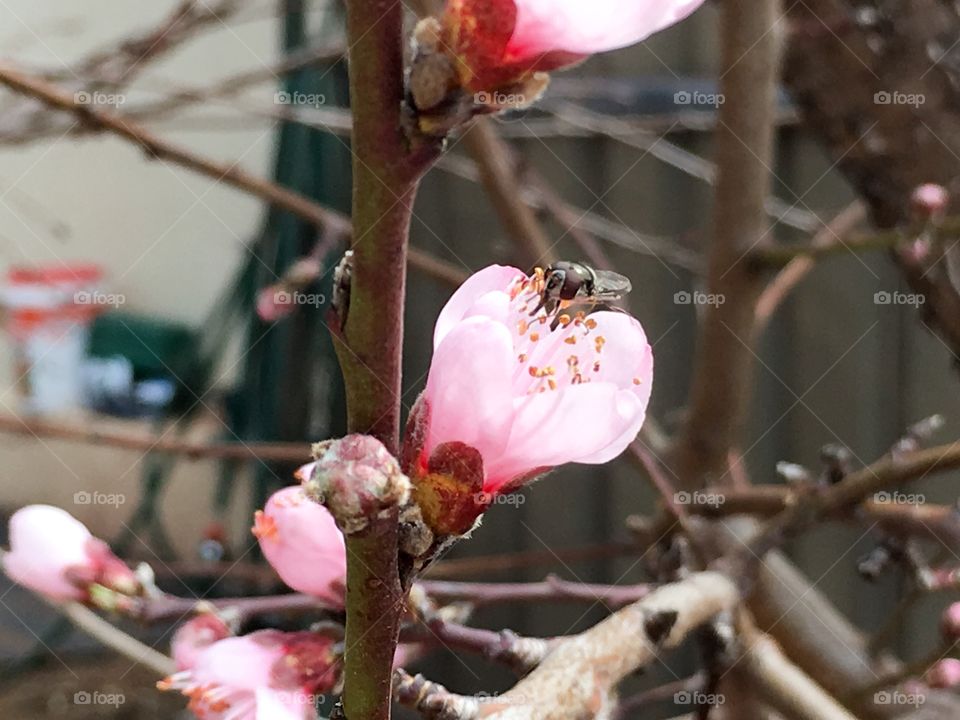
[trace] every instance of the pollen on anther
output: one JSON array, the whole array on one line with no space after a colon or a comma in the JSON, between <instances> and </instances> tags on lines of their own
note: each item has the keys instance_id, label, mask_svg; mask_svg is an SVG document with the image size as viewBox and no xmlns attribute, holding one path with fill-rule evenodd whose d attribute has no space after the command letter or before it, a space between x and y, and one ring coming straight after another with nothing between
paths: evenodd
<instances>
[{"instance_id":1,"label":"pollen on anther","mask_svg":"<svg viewBox=\"0 0 960 720\"><path fill-rule=\"evenodd\" d=\"M593 371L595 372L599 372L600 370L600 363L601 362L597 361L593 364Z\"/></svg>"},{"instance_id":2,"label":"pollen on anther","mask_svg":"<svg viewBox=\"0 0 960 720\"><path fill-rule=\"evenodd\" d=\"M565 327L570 324L571 318L568 314L564 313L558 317L558 321L561 326Z\"/></svg>"},{"instance_id":3,"label":"pollen on anther","mask_svg":"<svg viewBox=\"0 0 960 720\"><path fill-rule=\"evenodd\" d=\"M539 339L539 333L535 332L532 332L529 337L532 342L537 342Z\"/></svg>"},{"instance_id":4,"label":"pollen on anther","mask_svg":"<svg viewBox=\"0 0 960 720\"><path fill-rule=\"evenodd\" d=\"M521 319L518 323L517 329L520 336L524 335L528 328L528 324L525 319Z\"/></svg>"},{"instance_id":5,"label":"pollen on anther","mask_svg":"<svg viewBox=\"0 0 960 720\"><path fill-rule=\"evenodd\" d=\"M527 354L525 353L520 353L518 357L518 361L522 363L526 361L527 359Z\"/></svg>"},{"instance_id":6,"label":"pollen on anther","mask_svg":"<svg viewBox=\"0 0 960 720\"><path fill-rule=\"evenodd\" d=\"M633 384L636 385L640 385L642 384L642 380L639 378L635 377L634 379L633 377Z\"/></svg>"},{"instance_id":7,"label":"pollen on anther","mask_svg":"<svg viewBox=\"0 0 960 720\"><path fill-rule=\"evenodd\" d=\"M548 378L548 383L550 390L556 390L557 388L557 383L554 379L550 378L549 380Z\"/></svg>"},{"instance_id":8,"label":"pollen on anther","mask_svg":"<svg viewBox=\"0 0 960 720\"><path fill-rule=\"evenodd\" d=\"M595 349L597 353L601 352L602 348L606 341L603 336L598 336L595 340Z\"/></svg>"},{"instance_id":9,"label":"pollen on anther","mask_svg":"<svg viewBox=\"0 0 960 720\"><path fill-rule=\"evenodd\" d=\"M595 319L589 318L584 323L587 328L592 330L593 329L597 327L597 323Z\"/></svg>"},{"instance_id":10,"label":"pollen on anther","mask_svg":"<svg viewBox=\"0 0 960 720\"><path fill-rule=\"evenodd\" d=\"M534 366L530 366L528 370L530 376L534 377L538 377L539 375L539 369Z\"/></svg>"},{"instance_id":11,"label":"pollen on anther","mask_svg":"<svg viewBox=\"0 0 960 720\"><path fill-rule=\"evenodd\" d=\"M576 344L577 340L575 336L569 336L563 340L567 344L573 345Z\"/></svg>"}]
</instances>

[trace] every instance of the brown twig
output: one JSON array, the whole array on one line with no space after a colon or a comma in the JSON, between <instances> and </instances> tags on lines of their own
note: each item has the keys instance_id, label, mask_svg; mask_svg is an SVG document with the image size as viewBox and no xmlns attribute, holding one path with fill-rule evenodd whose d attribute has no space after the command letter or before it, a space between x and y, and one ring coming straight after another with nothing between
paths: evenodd
<instances>
[{"instance_id":1,"label":"brown twig","mask_svg":"<svg viewBox=\"0 0 960 720\"><path fill-rule=\"evenodd\" d=\"M105 446L140 452L154 452L181 455L190 460L213 459L244 459L279 462L307 462L310 458L310 445L303 443L213 443L197 442L156 435L135 434L99 426L85 421L83 425L6 415L0 415L0 432L42 438L50 438L100 446Z\"/></svg>"},{"instance_id":2,"label":"brown twig","mask_svg":"<svg viewBox=\"0 0 960 720\"><path fill-rule=\"evenodd\" d=\"M677 646L690 632L718 614L733 609L739 601L737 587L725 576L712 572L693 574L682 581L660 587L641 600L622 609L583 633L560 640L541 663L511 689L497 696L482 699L457 696L420 678L400 677L397 688L399 700L416 708L427 717L468 720L482 716L490 720L555 720L559 718L602 717L614 709L613 689L625 676L655 661L660 651Z\"/></svg>"},{"instance_id":3,"label":"brown twig","mask_svg":"<svg viewBox=\"0 0 960 720\"><path fill-rule=\"evenodd\" d=\"M612 608L617 608L641 599L651 592L651 586L645 584L621 586L591 584L567 581L549 575L545 581L537 583L470 583L426 580L417 583L432 599L443 603L465 601L477 606L498 603L547 602L584 602L602 604Z\"/></svg>"},{"instance_id":4,"label":"brown twig","mask_svg":"<svg viewBox=\"0 0 960 720\"><path fill-rule=\"evenodd\" d=\"M745 255L767 241L771 231L764 207L770 192L773 157L776 98L780 52L778 25L782 20L778 0L765 0L747 5L734 2L723 6L721 29L723 48L721 92L725 99L718 112L717 161L718 172L715 197L713 225L715 233L711 243L706 292L724 301L707 307L699 331L688 413L671 465L684 490L726 477L730 449L737 443L750 393L753 362L750 346L755 304L764 282Z\"/></svg>"},{"instance_id":5,"label":"brown twig","mask_svg":"<svg viewBox=\"0 0 960 720\"><path fill-rule=\"evenodd\" d=\"M801 255L790 260L764 288L755 306L753 334L756 338L762 335L776 310L790 293L816 265L814 257ZM814 236L810 243L811 247L822 247L842 243L841 239L866 217L866 207L860 202L853 202L839 213Z\"/></svg>"}]
</instances>

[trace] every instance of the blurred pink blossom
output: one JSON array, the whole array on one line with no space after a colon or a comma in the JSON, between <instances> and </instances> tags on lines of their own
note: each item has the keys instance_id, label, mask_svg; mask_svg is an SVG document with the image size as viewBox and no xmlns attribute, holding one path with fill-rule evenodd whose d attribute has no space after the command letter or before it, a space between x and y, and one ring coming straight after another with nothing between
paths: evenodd
<instances>
[{"instance_id":1,"label":"blurred pink blossom","mask_svg":"<svg viewBox=\"0 0 960 720\"><path fill-rule=\"evenodd\" d=\"M331 690L337 682L338 666L331 639L309 632L286 633L273 630L262 630L245 636L222 639L199 651L188 669L176 673L157 684L160 690L178 690L190 699L189 708L196 716L205 720L311 720L315 717L314 704L317 695Z\"/></svg>"},{"instance_id":2,"label":"blurred pink blossom","mask_svg":"<svg viewBox=\"0 0 960 720\"><path fill-rule=\"evenodd\" d=\"M332 516L325 507L307 498L299 485L282 489L271 496L262 511L257 511L253 531L267 560L286 584L295 590L315 596L337 607L343 607L346 569L346 555L343 537Z\"/></svg>"},{"instance_id":3,"label":"blurred pink blossom","mask_svg":"<svg viewBox=\"0 0 960 720\"><path fill-rule=\"evenodd\" d=\"M171 653L178 670L186 670L194 667L202 651L214 643L232 635L231 630L221 618L214 613L203 613L192 618L178 628L174 634L171 643Z\"/></svg>"},{"instance_id":4,"label":"blurred pink blossom","mask_svg":"<svg viewBox=\"0 0 960 720\"><path fill-rule=\"evenodd\" d=\"M939 661L928 670L924 677L925 682L932 688L954 688L960 686L960 659L950 658L946 658Z\"/></svg>"},{"instance_id":5,"label":"blurred pink blossom","mask_svg":"<svg viewBox=\"0 0 960 720\"><path fill-rule=\"evenodd\" d=\"M653 355L640 323L627 313L610 311L561 315L555 330L543 310L531 318L531 310L538 304L543 275L528 277L515 267L491 266L470 277L449 300L436 322L433 357L425 391L411 417L404 448L405 470L413 477L429 475L436 464L456 468L458 458L466 459L464 447L476 450L482 459L483 493L489 495L514 490L533 474L569 462L600 464L615 458L634 440L644 420L653 378Z\"/></svg>"},{"instance_id":6,"label":"blurred pink blossom","mask_svg":"<svg viewBox=\"0 0 960 720\"><path fill-rule=\"evenodd\" d=\"M93 536L84 525L62 509L47 505L30 505L14 513L9 522L10 551L3 555L2 564L5 573L14 581L53 600L60 601L72 600L85 601L89 598L89 586L98 584L124 594L135 594L140 587L132 571L112 553L106 543Z\"/></svg>"}]
</instances>

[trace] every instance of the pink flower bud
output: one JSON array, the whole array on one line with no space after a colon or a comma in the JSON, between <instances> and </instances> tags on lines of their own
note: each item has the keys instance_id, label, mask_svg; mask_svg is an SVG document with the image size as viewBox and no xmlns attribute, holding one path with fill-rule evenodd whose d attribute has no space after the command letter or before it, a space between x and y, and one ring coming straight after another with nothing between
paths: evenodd
<instances>
[{"instance_id":1,"label":"pink flower bud","mask_svg":"<svg viewBox=\"0 0 960 720\"><path fill-rule=\"evenodd\" d=\"M953 658L947 658L939 661L928 670L924 677L925 682L931 687L945 689L952 688L960 686L960 660Z\"/></svg>"},{"instance_id":2,"label":"pink flower bud","mask_svg":"<svg viewBox=\"0 0 960 720\"><path fill-rule=\"evenodd\" d=\"M632 45L685 18L700 6L704 0L497 0L448 0L443 18L443 45L452 49L464 85L474 91L491 90L521 81L533 71L547 71L572 64L592 54Z\"/></svg>"},{"instance_id":3,"label":"pink flower bud","mask_svg":"<svg viewBox=\"0 0 960 720\"><path fill-rule=\"evenodd\" d=\"M292 314L296 308L292 301L288 301L292 296L278 285L272 285L261 289L257 294L256 311L259 318L265 322L275 322Z\"/></svg>"},{"instance_id":4,"label":"pink flower bud","mask_svg":"<svg viewBox=\"0 0 960 720\"><path fill-rule=\"evenodd\" d=\"M178 690L190 699L189 708L197 717L207 720L310 720L315 717L314 700L318 694L330 691L335 686L339 670L338 661L333 652L333 641L320 635L306 632L288 633L272 630L263 630L244 636L220 640L199 651L191 668L174 674L158 684L160 690Z\"/></svg>"},{"instance_id":5,"label":"pink flower bud","mask_svg":"<svg viewBox=\"0 0 960 720\"><path fill-rule=\"evenodd\" d=\"M75 600L88 601L90 584L98 584L123 594L132 595L139 592L139 584L131 570L111 552L106 543L94 537L84 525L62 509L46 505L31 505L18 510L11 518L9 524L10 551L3 556L3 570L13 581L57 601Z\"/></svg>"},{"instance_id":6,"label":"pink flower bud","mask_svg":"<svg viewBox=\"0 0 960 720\"><path fill-rule=\"evenodd\" d=\"M178 670L187 670L193 668L196 664L201 652L216 642L231 636L232 632L225 622L216 613L203 613L191 619L179 627L174 634L171 643L171 653Z\"/></svg>"},{"instance_id":7,"label":"pink flower bud","mask_svg":"<svg viewBox=\"0 0 960 720\"><path fill-rule=\"evenodd\" d=\"M301 486L283 488L271 496L263 510L256 513L253 531L266 558L286 584L295 590L318 597L336 607L343 607L346 570L345 547L343 537L333 518L326 508L306 497Z\"/></svg>"},{"instance_id":8,"label":"pink flower bud","mask_svg":"<svg viewBox=\"0 0 960 720\"><path fill-rule=\"evenodd\" d=\"M911 206L914 213L918 218L936 220L942 219L948 207L950 200L950 196L946 188L941 185L933 183L926 183L915 188L911 196Z\"/></svg>"},{"instance_id":9,"label":"pink flower bud","mask_svg":"<svg viewBox=\"0 0 960 720\"><path fill-rule=\"evenodd\" d=\"M946 608L941 616L940 629L944 640L949 643L953 643L960 640L960 602L954 602Z\"/></svg>"},{"instance_id":10,"label":"pink flower bud","mask_svg":"<svg viewBox=\"0 0 960 720\"><path fill-rule=\"evenodd\" d=\"M450 494L473 493L484 506L498 494L510 492L549 468L570 462L600 465L616 457L634 440L644 420L653 378L653 355L640 323L624 312L560 313L555 324L542 309L531 315L539 303L544 281L542 273L529 277L512 267L491 266L474 275L452 296L438 318L434 338L434 353L425 390L409 421L403 449L404 469L414 480L420 505L425 481L442 506L451 503ZM427 522L443 513L423 508ZM469 451L479 454L475 461Z\"/></svg>"}]
</instances>

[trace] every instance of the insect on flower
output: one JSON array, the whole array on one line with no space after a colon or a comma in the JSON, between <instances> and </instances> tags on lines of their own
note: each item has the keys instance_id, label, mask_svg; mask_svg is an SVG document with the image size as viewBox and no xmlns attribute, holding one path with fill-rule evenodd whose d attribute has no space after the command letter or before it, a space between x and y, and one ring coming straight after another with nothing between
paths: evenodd
<instances>
[{"instance_id":1,"label":"insect on flower","mask_svg":"<svg viewBox=\"0 0 960 720\"><path fill-rule=\"evenodd\" d=\"M582 303L593 306L602 305L619 299L631 291L632 287L629 278L612 271L598 270L584 263L564 261L558 261L545 269L535 268L533 276L538 286L542 285L539 302L530 313L531 318L544 309L547 316L553 316L551 329L555 329L559 321L559 312L573 304Z\"/></svg>"}]
</instances>

